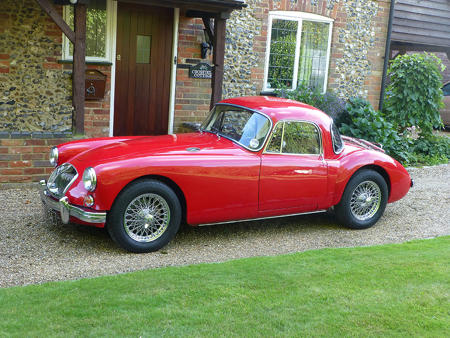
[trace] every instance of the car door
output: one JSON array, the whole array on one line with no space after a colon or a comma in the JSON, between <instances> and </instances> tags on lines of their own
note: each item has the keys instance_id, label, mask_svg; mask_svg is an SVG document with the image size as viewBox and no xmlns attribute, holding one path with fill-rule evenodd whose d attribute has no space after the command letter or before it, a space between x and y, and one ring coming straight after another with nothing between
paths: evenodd
<instances>
[{"instance_id":1,"label":"car door","mask_svg":"<svg viewBox=\"0 0 450 338\"><path fill-rule=\"evenodd\" d=\"M320 201L324 199L327 191L327 165L323 158L323 154L320 129L315 124L305 121L279 121L276 126L265 150L262 155L260 176L259 211L261 216L269 214L297 213L317 210Z\"/></svg>"}]
</instances>

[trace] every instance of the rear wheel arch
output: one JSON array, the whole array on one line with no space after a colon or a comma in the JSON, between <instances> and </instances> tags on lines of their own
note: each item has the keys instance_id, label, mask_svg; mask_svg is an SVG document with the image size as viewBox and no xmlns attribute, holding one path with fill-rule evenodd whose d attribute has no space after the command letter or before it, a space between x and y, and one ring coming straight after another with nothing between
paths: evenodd
<instances>
[{"instance_id":1,"label":"rear wheel arch","mask_svg":"<svg viewBox=\"0 0 450 338\"><path fill-rule=\"evenodd\" d=\"M386 183L388 190L388 198L390 197L391 191L391 182L388 174L386 170L380 166L371 164L372 165L365 165L359 168L349 176L347 180L340 193L339 199L337 201L338 204L341 200L344 192L351 179L358 173L361 171L366 170L371 170L376 172L382 176Z\"/></svg>"},{"instance_id":2,"label":"rear wheel arch","mask_svg":"<svg viewBox=\"0 0 450 338\"><path fill-rule=\"evenodd\" d=\"M359 171L369 169L367 170L372 170L380 174L384 179L386 183L388 190L388 197L390 196L391 192L391 182L388 174L386 170L382 167L378 165L365 165L357 170L352 176L352 177Z\"/></svg>"}]
</instances>

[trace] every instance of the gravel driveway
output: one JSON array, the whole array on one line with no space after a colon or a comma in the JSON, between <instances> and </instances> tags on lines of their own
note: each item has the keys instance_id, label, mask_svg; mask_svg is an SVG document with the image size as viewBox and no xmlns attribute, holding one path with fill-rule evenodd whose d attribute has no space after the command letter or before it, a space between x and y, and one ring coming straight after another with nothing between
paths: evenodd
<instances>
[{"instance_id":1,"label":"gravel driveway","mask_svg":"<svg viewBox=\"0 0 450 338\"><path fill-rule=\"evenodd\" d=\"M358 231L346 229L336 224L332 216L323 214L202 227L183 227L173 242L159 252L146 254L131 254L123 251L114 244L105 230L75 225L55 225L44 218L37 188L7 189L0 190L0 232L2 236L0 243L0 287L106 275L157 267L223 261L237 258L266 255L274 255L327 247L348 247L401 242L414 239L427 238L450 234L450 165L409 169L416 184L405 198L388 206L382 219L372 228Z\"/></svg>"}]
</instances>

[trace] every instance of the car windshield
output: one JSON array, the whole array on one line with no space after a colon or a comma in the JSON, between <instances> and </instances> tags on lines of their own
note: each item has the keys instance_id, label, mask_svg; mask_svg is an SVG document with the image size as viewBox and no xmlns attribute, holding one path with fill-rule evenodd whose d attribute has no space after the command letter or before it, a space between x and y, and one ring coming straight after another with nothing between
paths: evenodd
<instances>
[{"instance_id":1,"label":"car windshield","mask_svg":"<svg viewBox=\"0 0 450 338\"><path fill-rule=\"evenodd\" d=\"M211 132L230 139L251 150L254 151L261 149L270 130L271 124L269 118L259 113L253 111L249 111L243 108L230 105L217 105L212 111L201 127L201 130Z\"/></svg>"}]
</instances>

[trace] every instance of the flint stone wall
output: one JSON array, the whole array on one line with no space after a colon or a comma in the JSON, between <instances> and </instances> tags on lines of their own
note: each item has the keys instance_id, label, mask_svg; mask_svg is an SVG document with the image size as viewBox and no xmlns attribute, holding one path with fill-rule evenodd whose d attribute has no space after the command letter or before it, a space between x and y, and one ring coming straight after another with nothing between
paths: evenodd
<instances>
[{"instance_id":1,"label":"flint stone wall","mask_svg":"<svg viewBox=\"0 0 450 338\"><path fill-rule=\"evenodd\" d=\"M269 11L295 11L318 14L334 19L328 80L328 89L333 91L343 98L358 96L366 98L376 107L379 99L383 62L390 4L390 0L250 0L246 0L247 7L240 11L234 11L227 21L226 48L225 56L223 93L225 98L243 95L258 95L263 88L265 55L266 49L268 17Z\"/></svg>"},{"instance_id":2,"label":"flint stone wall","mask_svg":"<svg viewBox=\"0 0 450 338\"><path fill-rule=\"evenodd\" d=\"M56 60L61 57L62 39L61 32L51 20L46 13L42 11L35 1L25 0L1 0L0 7L0 132L32 132L36 131L55 132L66 132L72 129L71 72L63 70Z\"/></svg>"}]
</instances>

